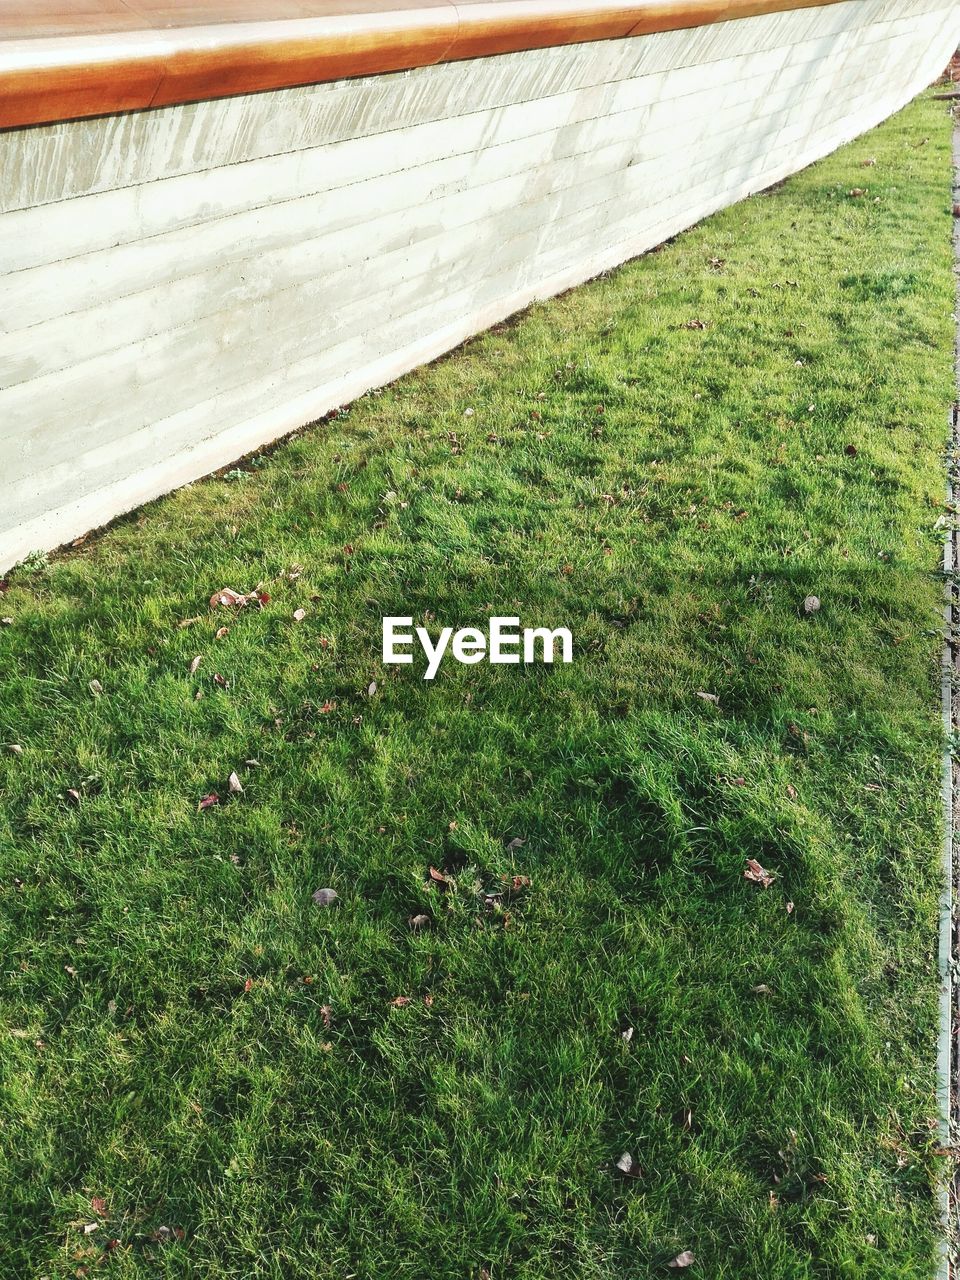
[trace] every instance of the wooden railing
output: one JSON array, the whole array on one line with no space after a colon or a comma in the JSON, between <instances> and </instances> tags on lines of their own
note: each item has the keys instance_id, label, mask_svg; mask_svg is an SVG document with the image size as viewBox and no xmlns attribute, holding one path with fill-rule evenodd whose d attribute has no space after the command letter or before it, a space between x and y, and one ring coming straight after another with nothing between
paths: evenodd
<instances>
[{"instance_id":1,"label":"wooden railing","mask_svg":"<svg viewBox=\"0 0 960 1280\"><path fill-rule=\"evenodd\" d=\"M626 37L838 2L829 0L467 0L128 0L0 0L0 129L107 114L399 70L440 62L549 46Z\"/></svg>"}]
</instances>

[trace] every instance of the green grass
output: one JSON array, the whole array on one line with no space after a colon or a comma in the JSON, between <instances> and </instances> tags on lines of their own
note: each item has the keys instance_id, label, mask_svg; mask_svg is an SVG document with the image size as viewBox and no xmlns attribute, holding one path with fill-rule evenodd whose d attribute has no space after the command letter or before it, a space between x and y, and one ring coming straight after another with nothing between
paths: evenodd
<instances>
[{"instance_id":1,"label":"green grass","mask_svg":"<svg viewBox=\"0 0 960 1280\"><path fill-rule=\"evenodd\" d=\"M925 101L783 186L706 221L658 251L495 330L258 460L150 506L78 549L13 573L0 602L0 740L23 747L0 755L2 1275L283 1280L625 1280L658 1275L681 1249L697 1255L690 1275L732 1280L930 1277L936 1236L935 945L940 826L937 664L943 449L952 387L950 122L941 104ZM551 669L444 666L437 681L379 663L380 617L400 612L466 626L494 611L574 631L575 663ZM272 598L263 610L209 611L211 592L263 583ZM201 813L197 803L237 770L245 792ZM483 896L513 874L532 883L496 909ZM747 857L777 873L767 891L742 877ZM340 893L328 910L310 899L324 885ZM427 880L431 865L453 878L447 891ZM640 1176L614 1168L629 1150Z\"/></svg>"}]
</instances>

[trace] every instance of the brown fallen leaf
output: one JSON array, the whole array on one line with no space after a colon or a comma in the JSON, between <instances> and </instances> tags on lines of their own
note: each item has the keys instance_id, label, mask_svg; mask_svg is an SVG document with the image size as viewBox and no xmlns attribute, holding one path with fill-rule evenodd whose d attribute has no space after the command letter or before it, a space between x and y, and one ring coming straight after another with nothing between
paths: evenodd
<instances>
[{"instance_id":1,"label":"brown fallen leaf","mask_svg":"<svg viewBox=\"0 0 960 1280\"><path fill-rule=\"evenodd\" d=\"M433 995L428 994L423 997L423 1002L425 1007L429 1008L433 1006L434 1000Z\"/></svg>"},{"instance_id":2,"label":"brown fallen leaf","mask_svg":"<svg viewBox=\"0 0 960 1280\"><path fill-rule=\"evenodd\" d=\"M796 800L798 795L796 788L792 784L788 784L786 789L788 797L792 800Z\"/></svg>"},{"instance_id":3,"label":"brown fallen leaf","mask_svg":"<svg viewBox=\"0 0 960 1280\"><path fill-rule=\"evenodd\" d=\"M229 776L228 783L229 791L234 794L243 794L244 789L236 772L232 772Z\"/></svg>"},{"instance_id":4,"label":"brown fallen leaf","mask_svg":"<svg viewBox=\"0 0 960 1280\"><path fill-rule=\"evenodd\" d=\"M525 838L515 837L507 844L506 848L508 852L524 846L527 842Z\"/></svg>"},{"instance_id":5,"label":"brown fallen leaf","mask_svg":"<svg viewBox=\"0 0 960 1280\"><path fill-rule=\"evenodd\" d=\"M230 588L224 588L210 596L210 608L223 607L241 608L251 604L256 604L261 607L269 602L271 597L258 586L253 591L246 594L240 593Z\"/></svg>"},{"instance_id":6,"label":"brown fallen leaf","mask_svg":"<svg viewBox=\"0 0 960 1280\"><path fill-rule=\"evenodd\" d=\"M107 1206L104 1198L100 1197L92 1197L90 1200L90 1206L93 1213L102 1218L107 1215Z\"/></svg>"},{"instance_id":7,"label":"brown fallen leaf","mask_svg":"<svg viewBox=\"0 0 960 1280\"><path fill-rule=\"evenodd\" d=\"M244 985L244 993L249 993L253 988L254 984L252 978L246 978Z\"/></svg>"},{"instance_id":8,"label":"brown fallen leaf","mask_svg":"<svg viewBox=\"0 0 960 1280\"><path fill-rule=\"evenodd\" d=\"M229 633L229 627L223 626L216 631L215 635L215 639L219 640L225 638Z\"/></svg>"},{"instance_id":9,"label":"brown fallen leaf","mask_svg":"<svg viewBox=\"0 0 960 1280\"><path fill-rule=\"evenodd\" d=\"M668 1268L680 1269L687 1268L693 1265L695 1260L693 1252L689 1250L685 1250L679 1254L673 1259L666 1264Z\"/></svg>"},{"instance_id":10,"label":"brown fallen leaf","mask_svg":"<svg viewBox=\"0 0 960 1280\"><path fill-rule=\"evenodd\" d=\"M391 1007L405 1007L411 1003L411 998L406 996L397 996L389 1002Z\"/></svg>"},{"instance_id":11,"label":"brown fallen leaf","mask_svg":"<svg viewBox=\"0 0 960 1280\"><path fill-rule=\"evenodd\" d=\"M338 900L339 896L337 892L331 888L322 888L315 891L312 895L312 899L315 904L322 907L328 907Z\"/></svg>"},{"instance_id":12,"label":"brown fallen leaf","mask_svg":"<svg viewBox=\"0 0 960 1280\"><path fill-rule=\"evenodd\" d=\"M246 604L248 597L230 588L224 588L219 591L214 593L210 598L210 604L211 608L215 608L219 606L226 607L241 607Z\"/></svg>"},{"instance_id":13,"label":"brown fallen leaf","mask_svg":"<svg viewBox=\"0 0 960 1280\"><path fill-rule=\"evenodd\" d=\"M329 1005L321 1005L320 1010L321 1016L323 1020L324 1028L329 1029L331 1025L332 1013L332 1007Z\"/></svg>"},{"instance_id":14,"label":"brown fallen leaf","mask_svg":"<svg viewBox=\"0 0 960 1280\"><path fill-rule=\"evenodd\" d=\"M209 808L220 804L220 798L218 794L214 792L203 797L200 801L198 807L198 811L203 811Z\"/></svg>"},{"instance_id":15,"label":"brown fallen leaf","mask_svg":"<svg viewBox=\"0 0 960 1280\"><path fill-rule=\"evenodd\" d=\"M765 869L754 859L751 858L746 860L746 866L743 874L745 879L752 882L761 884L764 888L768 888L773 882L775 875L769 872Z\"/></svg>"},{"instance_id":16,"label":"brown fallen leaf","mask_svg":"<svg viewBox=\"0 0 960 1280\"><path fill-rule=\"evenodd\" d=\"M430 926L430 917L425 914L421 913L410 917L408 922L411 929L415 931L419 931Z\"/></svg>"},{"instance_id":17,"label":"brown fallen leaf","mask_svg":"<svg viewBox=\"0 0 960 1280\"><path fill-rule=\"evenodd\" d=\"M429 872L430 879L444 889L449 888L450 882L444 874L430 865Z\"/></svg>"},{"instance_id":18,"label":"brown fallen leaf","mask_svg":"<svg viewBox=\"0 0 960 1280\"><path fill-rule=\"evenodd\" d=\"M90 693L95 697L101 696L103 692L103 687L100 681L96 679L93 679L89 682L88 686Z\"/></svg>"},{"instance_id":19,"label":"brown fallen leaf","mask_svg":"<svg viewBox=\"0 0 960 1280\"><path fill-rule=\"evenodd\" d=\"M185 1231L180 1227L159 1226L153 1234L152 1239L159 1243L170 1243L183 1241L185 1237Z\"/></svg>"},{"instance_id":20,"label":"brown fallen leaf","mask_svg":"<svg viewBox=\"0 0 960 1280\"><path fill-rule=\"evenodd\" d=\"M856 187L847 192L849 197L858 198L867 194L867 189Z\"/></svg>"},{"instance_id":21,"label":"brown fallen leaf","mask_svg":"<svg viewBox=\"0 0 960 1280\"><path fill-rule=\"evenodd\" d=\"M189 669L190 676L191 675L195 674L202 662L202 656L199 655L194 657L190 664Z\"/></svg>"},{"instance_id":22,"label":"brown fallen leaf","mask_svg":"<svg viewBox=\"0 0 960 1280\"><path fill-rule=\"evenodd\" d=\"M212 679L217 686L225 689L229 687L229 681L221 674L217 672L213 674Z\"/></svg>"},{"instance_id":23,"label":"brown fallen leaf","mask_svg":"<svg viewBox=\"0 0 960 1280\"><path fill-rule=\"evenodd\" d=\"M858 449L854 444L850 443L844 447L844 454L851 457L858 457Z\"/></svg>"},{"instance_id":24,"label":"brown fallen leaf","mask_svg":"<svg viewBox=\"0 0 960 1280\"><path fill-rule=\"evenodd\" d=\"M792 914L794 912L795 906L791 900L786 903L786 911L788 915Z\"/></svg>"},{"instance_id":25,"label":"brown fallen leaf","mask_svg":"<svg viewBox=\"0 0 960 1280\"><path fill-rule=\"evenodd\" d=\"M65 796L74 804L79 805L81 800L80 794L78 790L71 788L66 790Z\"/></svg>"}]
</instances>

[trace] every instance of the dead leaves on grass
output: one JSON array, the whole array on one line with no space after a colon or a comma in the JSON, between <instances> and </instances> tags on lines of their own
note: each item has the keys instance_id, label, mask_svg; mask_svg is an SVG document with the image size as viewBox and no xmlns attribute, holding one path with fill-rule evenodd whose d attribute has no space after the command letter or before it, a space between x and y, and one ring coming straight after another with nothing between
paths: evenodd
<instances>
[{"instance_id":1,"label":"dead leaves on grass","mask_svg":"<svg viewBox=\"0 0 960 1280\"><path fill-rule=\"evenodd\" d=\"M271 600L269 594L262 589L261 583L250 593L241 593L231 588L226 587L214 593L210 598L210 605L211 609L222 607L239 609L251 605L261 608Z\"/></svg>"},{"instance_id":2,"label":"dead leaves on grass","mask_svg":"<svg viewBox=\"0 0 960 1280\"><path fill-rule=\"evenodd\" d=\"M743 874L744 879L753 883L758 883L765 889L771 886L775 878L775 873L768 872L757 860L750 858L746 860L746 865Z\"/></svg>"},{"instance_id":3,"label":"dead leaves on grass","mask_svg":"<svg viewBox=\"0 0 960 1280\"><path fill-rule=\"evenodd\" d=\"M688 1250L684 1250L665 1265L669 1268L676 1269L684 1269L693 1265L695 1261L695 1257L692 1251Z\"/></svg>"}]
</instances>

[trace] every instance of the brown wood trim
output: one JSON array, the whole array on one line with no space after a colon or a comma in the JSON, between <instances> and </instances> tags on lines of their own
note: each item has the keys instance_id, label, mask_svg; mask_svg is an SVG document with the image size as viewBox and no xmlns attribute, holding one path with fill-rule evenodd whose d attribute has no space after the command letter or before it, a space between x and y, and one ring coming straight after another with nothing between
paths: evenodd
<instances>
[{"instance_id":1,"label":"brown wood trim","mask_svg":"<svg viewBox=\"0 0 960 1280\"><path fill-rule=\"evenodd\" d=\"M838 0L393 0L0 0L0 128L18 127L321 82L507 52L678 29L771 12L834 3Z\"/></svg>"}]
</instances>

